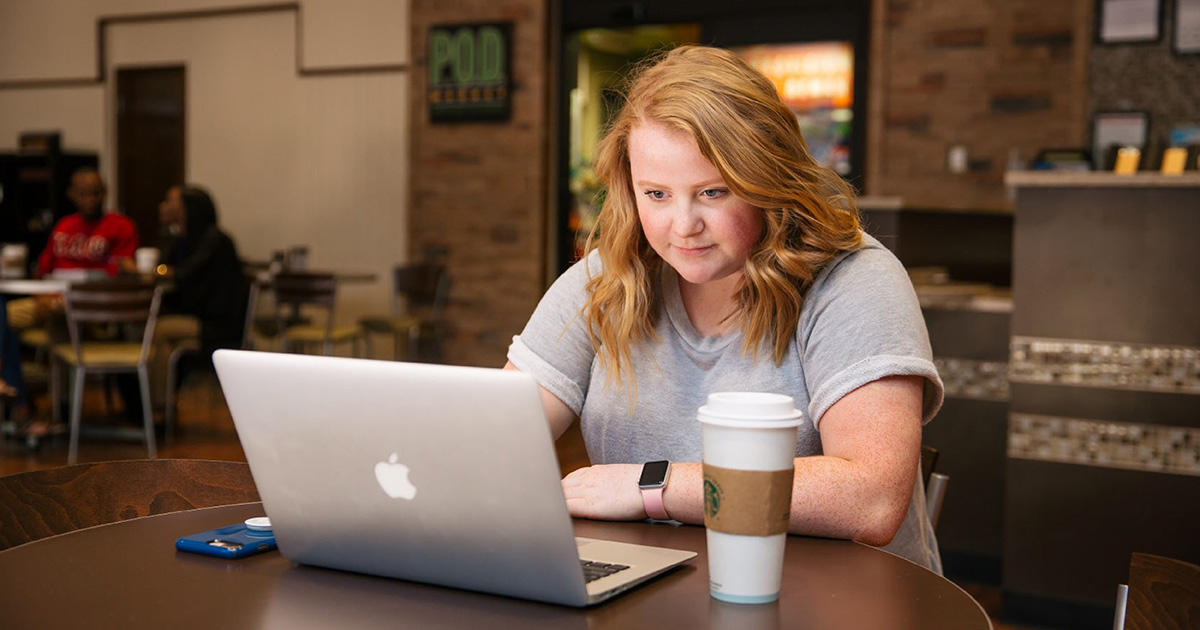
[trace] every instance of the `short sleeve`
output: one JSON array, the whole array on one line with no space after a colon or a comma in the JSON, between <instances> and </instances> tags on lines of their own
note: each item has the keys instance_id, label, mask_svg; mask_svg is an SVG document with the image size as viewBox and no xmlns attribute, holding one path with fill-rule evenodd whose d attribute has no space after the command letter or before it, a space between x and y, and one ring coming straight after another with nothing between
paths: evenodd
<instances>
[{"instance_id":1,"label":"short sleeve","mask_svg":"<svg viewBox=\"0 0 1200 630\"><path fill-rule=\"evenodd\" d=\"M928 334L913 287L903 267L893 254L868 236L864 238L864 247L834 260L816 279L807 296L797 334L797 345L810 398L808 413L817 428L824 413L843 396L868 383L888 376L915 375L925 378L921 423L930 421L941 407L944 391L942 382L933 363Z\"/></svg>"},{"instance_id":2,"label":"short sleeve","mask_svg":"<svg viewBox=\"0 0 1200 630\"><path fill-rule=\"evenodd\" d=\"M533 377L538 384L553 394L579 415L588 391L595 352L587 332L583 311L587 295L588 270L585 261L596 274L600 268L598 253L593 252L588 258L575 264L556 281L543 297L521 334L513 339L508 352L508 358L517 368Z\"/></svg>"}]
</instances>

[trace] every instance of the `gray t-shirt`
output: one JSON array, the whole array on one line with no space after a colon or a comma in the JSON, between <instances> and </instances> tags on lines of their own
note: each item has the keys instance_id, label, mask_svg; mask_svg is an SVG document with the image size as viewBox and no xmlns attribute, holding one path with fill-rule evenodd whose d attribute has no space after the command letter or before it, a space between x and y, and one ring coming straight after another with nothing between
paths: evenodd
<instances>
[{"instance_id":1,"label":"gray t-shirt","mask_svg":"<svg viewBox=\"0 0 1200 630\"><path fill-rule=\"evenodd\" d=\"M638 396L631 414L628 388L608 383L587 334L582 312L586 297L587 270L581 260L560 277L542 299L521 335L515 337L507 355L510 361L579 414L588 454L593 464L636 463L665 459L678 462L701 461L700 425L695 414L710 393L721 391L760 391L788 394L809 421L800 426L796 449L797 457L822 454L818 425L825 411L843 396L865 384L889 375L921 375L925 380L922 422L929 422L941 406L944 388L932 361L928 336L912 285L899 261L875 239L864 234L862 248L839 255L820 271L805 296L795 337L781 365L776 365L765 343L756 359L743 353L740 329L714 338L700 335L689 320L680 296L678 275L665 264L655 299L658 341L632 353ZM933 531L926 515L924 493L918 474L912 501L903 526L885 549L941 573L941 564ZM586 259L593 274L601 272L597 252Z\"/></svg>"}]
</instances>

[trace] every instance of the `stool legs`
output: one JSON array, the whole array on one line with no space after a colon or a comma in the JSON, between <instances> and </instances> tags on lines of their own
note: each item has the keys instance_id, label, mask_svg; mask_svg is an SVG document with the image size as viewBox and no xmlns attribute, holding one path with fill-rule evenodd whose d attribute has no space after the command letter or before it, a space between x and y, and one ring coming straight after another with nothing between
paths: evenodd
<instances>
[{"instance_id":1,"label":"stool legs","mask_svg":"<svg viewBox=\"0 0 1200 630\"><path fill-rule=\"evenodd\" d=\"M137 371L139 380L143 414L143 420L149 459L154 459L157 457L153 418L153 411L150 400L150 389L147 366L140 365Z\"/></svg>"},{"instance_id":2,"label":"stool legs","mask_svg":"<svg viewBox=\"0 0 1200 630\"><path fill-rule=\"evenodd\" d=\"M78 442L80 427L86 371L82 368L76 368L70 371L73 377L73 393L71 407L69 438L68 465L75 464L77 460Z\"/></svg>"},{"instance_id":3,"label":"stool legs","mask_svg":"<svg viewBox=\"0 0 1200 630\"><path fill-rule=\"evenodd\" d=\"M49 362L49 366L51 382L51 417L54 425L60 426L62 421L60 405L62 400L61 383L61 372L63 368L57 359L52 355Z\"/></svg>"}]
</instances>

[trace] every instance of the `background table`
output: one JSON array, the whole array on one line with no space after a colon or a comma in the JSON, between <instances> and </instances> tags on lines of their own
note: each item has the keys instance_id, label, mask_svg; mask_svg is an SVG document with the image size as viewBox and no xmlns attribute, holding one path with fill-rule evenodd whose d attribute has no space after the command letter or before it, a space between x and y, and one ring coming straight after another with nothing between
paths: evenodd
<instances>
[{"instance_id":1,"label":"background table","mask_svg":"<svg viewBox=\"0 0 1200 630\"><path fill-rule=\"evenodd\" d=\"M783 628L824 629L988 629L992 625L979 605L953 583L905 560L859 543L789 536L782 594L778 603L749 606L723 603L709 598L703 527L576 521L576 535L693 550L701 554L686 566L598 607L576 609L369 576L294 565L276 552L235 561L178 552L172 547L176 538L262 515L261 504L254 503L141 518L52 537L0 552L0 616L4 628L205 628L508 628L724 628L747 630Z\"/></svg>"},{"instance_id":2,"label":"background table","mask_svg":"<svg viewBox=\"0 0 1200 630\"><path fill-rule=\"evenodd\" d=\"M64 280L46 279L39 280L27 279L2 279L0 283L0 294L19 295L48 295L65 293L70 282Z\"/></svg>"},{"instance_id":3,"label":"background table","mask_svg":"<svg viewBox=\"0 0 1200 630\"><path fill-rule=\"evenodd\" d=\"M305 269L295 271L299 273L324 274L333 275L335 280L341 283L373 283L379 279L378 273L366 271L334 271L318 269ZM253 271L251 275L263 287L270 286L272 274L266 268L258 269L252 264L246 264L247 268Z\"/></svg>"}]
</instances>

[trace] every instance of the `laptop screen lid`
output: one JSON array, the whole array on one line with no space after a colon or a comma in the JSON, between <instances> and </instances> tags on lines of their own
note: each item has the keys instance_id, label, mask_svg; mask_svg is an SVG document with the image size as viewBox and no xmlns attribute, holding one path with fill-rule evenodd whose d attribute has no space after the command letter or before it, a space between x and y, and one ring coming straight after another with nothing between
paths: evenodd
<instances>
[{"instance_id":1,"label":"laptop screen lid","mask_svg":"<svg viewBox=\"0 0 1200 630\"><path fill-rule=\"evenodd\" d=\"M576 606L588 603L569 515L563 500L557 460L535 381L520 372L489 369L223 350L213 354L219 379L281 553L296 562Z\"/></svg>"}]
</instances>

